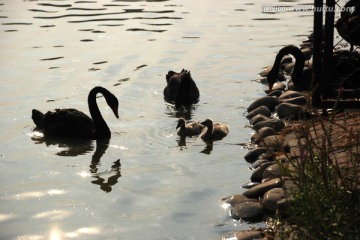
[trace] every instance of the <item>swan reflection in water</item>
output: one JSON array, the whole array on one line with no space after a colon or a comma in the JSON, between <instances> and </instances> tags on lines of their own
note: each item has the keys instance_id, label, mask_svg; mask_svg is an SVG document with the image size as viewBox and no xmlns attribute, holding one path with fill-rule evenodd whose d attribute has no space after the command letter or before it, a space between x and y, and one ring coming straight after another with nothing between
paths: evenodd
<instances>
[{"instance_id":1,"label":"swan reflection in water","mask_svg":"<svg viewBox=\"0 0 360 240\"><path fill-rule=\"evenodd\" d=\"M102 140L97 140L96 143L96 149L92 157L92 160L90 166L90 171L96 180L91 181L91 183L95 184L100 186L100 189L106 192L110 192L112 191L112 187L118 182L118 180L121 176L121 166L120 159L116 160L109 171L107 170L102 172L98 172L98 168L101 157L103 156L109 145L109 139L104 139ZM108 176L107 181L105 180L106 176Z\"/></svg>"},{"instance_id":2,"label":"swan reflection in water","mask_svg":"<svg viewBox=\"0 0 360 240\"><path fill-rule=\"evenodd\" d=\"M206 144L205 148L199 153L203 153L209 155L210 155L210 154L213 149L213 141L207 141Z\"/></svg>"},{"instance_id":3,"label":"swan reflection in water","mask_svg":"<svg viewBox=\"0 0 360 240\"><path fill-rule=\"evenodd\" d=\"M111 167L111 170L107 170L99 172L100 161L109 146L109 139L100 139L96 141L96 148L93 155L91 160L89 172L92 174L92 178L96 179L90 182L98 186L99 184L101 190L105 192L111 192L113 187L118 181L121 176L121 166L120 159L116 160ZM56 138L38 135L35 135L30 138L37 144L45 143L47 146L56 145L63 150L56 153L56 155L61 156L75 157L80 155L84 155L93 151L94 149L93 144L93 140L78 139L68 138Z\"/></svg>"}]
</instances>

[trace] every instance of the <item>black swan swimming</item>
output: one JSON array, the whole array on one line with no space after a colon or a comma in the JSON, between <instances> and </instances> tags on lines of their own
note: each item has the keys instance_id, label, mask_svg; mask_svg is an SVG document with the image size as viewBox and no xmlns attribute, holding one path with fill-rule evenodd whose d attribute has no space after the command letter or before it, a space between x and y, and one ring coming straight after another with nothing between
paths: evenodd
<instances>
[{"instance_id":1,"label":"black swan swimming","mask_svg":"<svg viewBox=\"0 0 360 240\"><path fill-rule=\"evenodd\" d=\"M335 26L340 36L350 44L350 51L353 51L354 47L354 45L360 45L360 1L358 0L349 0L344 6L341 13L341 17L336 21ZM353 12L349 10L353 8Z\"/></svg>"},{"instance_id":2,"label":"black swan swimming","mask_svg":"<svg viewBox=\"0 0 360 240\"><path fill-rule=\"evenodd\" d=\"M204 121L200 123L205 126L200 136L203 140L208 141L216 140L220 140L225 137L228 133L229 132L229 128L227 124L215 123L214 123L212 119L207 119Z\"/></svg>"},{"instance_id":3,"label":"black swan swimming","mask_svg":"<svg viewBox=\"0 0 360 240\"><path fill-rule=\"evenodd\" d=\"M183 106L189 106L199 101L200 93L198 88L189 71L183 69L179 74L173 71L169 71L166 77L167 85L163 90L165 100L172 102L175 102L175 107L177 108Z\"/></svg>"},{"instance_id":4,"label":"black swan swimming","mask_svg":"<svg viewBox=\"0 0 360 240\"><path fill-rule=\"evenodd\" d=\"M360 87L360 55L356 52L351 52L345 50L341 51L333 52L333 67L328 70L333 72L333 77L331 85L335 89L340 87L348 89L352 89ZM296 60L294 68L291 75L291 79L295 86L301 90L306 91L311 89L312 85L312 70L311 66L304 69L305 58L301 50L297 47L293 45L289 45L282 48L276 56L272 69L269 72L267 76L267 80L269 87L269 91L271 91L274 84L277 80L282 58L286 55L290 54L294 56Z\"/></svg>"},{"instance_id":5,"label":"black swan swimming","mask_svg":"<svg viewBox=\"0 0 360 240\"><path fill-rule=\"evenodd\" d=\"M111 138L111 133L109 128L101 114L96 101L96 96L99 92L104 96L106 101L118 119L118 99L110 92L105 88L97 86L90 91L88 97L88 104L91 118L84 113L75 109L57 109L53 112L48 111L45 115L38 110L34 109L32 111L32 117L37 129L43 132L47 136L67 137L91 139L107 139Z\"/></svg>"}]
</instances>

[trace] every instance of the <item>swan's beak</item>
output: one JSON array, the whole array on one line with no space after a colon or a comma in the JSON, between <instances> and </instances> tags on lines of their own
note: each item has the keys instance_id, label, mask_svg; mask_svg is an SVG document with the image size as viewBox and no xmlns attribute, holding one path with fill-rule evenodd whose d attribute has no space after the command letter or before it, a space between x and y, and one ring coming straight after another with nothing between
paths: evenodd
<instances>
[{"instance_id":1,"label":"swan's beak","mask_svg":"<svg viewBox=\"0 0 360 240\"><path fill-rule=\"evenodd\" d=\"M177 130L180 126L180 123L178 123L176 127Z\"/></svg>"},{"instance_id":2,"label":"swan's beak","mask_svg":"<svg viewBox=\"0 0 360 240\"><path fill-rule=\"evenodd\" d=\"M269 82L268 84L269 88L269 92L271 92L273 87L274 83Z\"/></svg>"},{"instance_id":3,"label":"swan's beak","mask_svg":"<svg viewBox=\"0 0 360 240\"><path fill-rule=\"evenodd\" d=\"M117 118L119 118L118 111L118 109L116 108L112 108L112 110L114 114L116 117Z\"/></svg>"}]
</instances>

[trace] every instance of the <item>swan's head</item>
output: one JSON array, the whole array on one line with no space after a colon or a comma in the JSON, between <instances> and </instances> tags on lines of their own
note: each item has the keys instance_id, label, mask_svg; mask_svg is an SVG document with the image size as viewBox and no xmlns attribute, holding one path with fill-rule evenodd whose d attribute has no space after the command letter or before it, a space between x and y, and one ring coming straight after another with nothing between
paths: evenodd
<instances>
[{"instance_id":1,"label":"swan's head","mask_svg":"<svg viewBox=\"0 0 360 240\"><path fill-rule=\"evenodd\" d=\"M212 128L213 126L213 120L209 118L204 121L200 123L208 128Z\"/></svg>"},{"instance_id":2,"label":"swan's head","mask_svg":"<svg viewBox=\"0 0 360 240\"><path fill-rule=\"evenodd\" d=\"M114 95L110 93L106 98L105 98L108 105L112 110L114 114L117 117L115 118L119 118L118 112L118 108L119 104L118 100L115 95Z\"/></svg>"},{"instance_id":3,"label":"swan's head","mask_svg":"<svg viewBox=\"0 0 360 240\"><path fill-rule=\"evenodd\" d=\"M270 71L267 76L267 80L269 88L269 92L273 91L272 90L272 88L274 84L277 80L278 74L278 69L276 69L273 67Z\"/></svg>"},{"instance_id":4,"label":"swan's head","mask_svg":"<svg viewBox=\"0 0 360 240\"><path fill-rule=\"evenodd\" d=\"M179 118L178 121L178 125L177 123L176 129L180 127L185 127L186 123L184 118Z\"/></svg>"},{"instance_id":5,"label":"swan's head","mask_svg":"<svg viewBox=\"0 0 360 240\"><path fill-rule=\"evenodd\" d=\"M179 74L171 70L167 72L169 73L166 74L166 81L169 82L170 78L174 76L174 75L178 75Z\"/></svg>"},{"instance_id":6,"label":"swan's head","mask_svg":"<svg viewBox=\"0 0 360 240\"><path fill-rule=\"evenodd\" d=\"M169 80L172 78L180 78L182 73L184 72L188 72L186 70L182 69L183 70L179 73L176 72L171 70L167 72L169 73L166 74L166 80L169 84Z\"/></svg>"},{"instance_id":7,"label":"swan's head","mask_svg":"<svg viewBox=\"0 0 360 240\"><path fill-rule=\"evenodd\" d=\"M191 81L192 79L190 71L184 70L183 70L180 75L181 77L181 81L187 83Z\"/></svg>"}]
</instances>

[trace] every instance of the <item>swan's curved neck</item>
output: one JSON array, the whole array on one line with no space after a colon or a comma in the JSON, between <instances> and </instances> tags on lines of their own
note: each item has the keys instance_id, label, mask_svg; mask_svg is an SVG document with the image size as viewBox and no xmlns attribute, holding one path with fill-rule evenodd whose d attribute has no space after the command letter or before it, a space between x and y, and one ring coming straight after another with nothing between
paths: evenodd
<instances>
[{"instance_id":1,"label":"swan's curved neck","mask_svg":"<svg viewBox=\"0 0 360 240\"><path fill-rule=\"evenodd\" d=\"M109 92L107 90L101 87L94 87L90 92L88 96L88 104L91 117L93 120L95 131L94 136L95 134L95 138L109 138L111 137L111 133L109 128L102 116L99 109L96 101L96 97L97 93L101 93L105 98L108 93Z\"/></svg>"},{"instance_id":2,"label":"swan's curved neck","mask_svg":"<svg viewBox=\"0 0 360 240\"><path fill-rule=\"evenodd\" d=\"M206 133L207 134L205 135L210 137L212 135L213 131L213 123L210 123L206 125L207 129Z\"/></svg>"},{"instance_id":3,"label":"swan's curved neck","mask_svg":"<svg viewBox=\"0 0 360 240\"><path fill-rule=\"evenodd\" d=\"M273 66L273 69L277 69L277 71L279 70L282 58L286 55L290 54L290 55L294 56L295 60L296 60L294 68L292 74L292 80L294 84L295 85L302 89L306 88L307 84L305 82L303 78L303 71L305 62L305 58L301 50L297 47L293 45L289 45L281 49L277 55Z\"/></svg>"}]
</instances>

